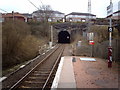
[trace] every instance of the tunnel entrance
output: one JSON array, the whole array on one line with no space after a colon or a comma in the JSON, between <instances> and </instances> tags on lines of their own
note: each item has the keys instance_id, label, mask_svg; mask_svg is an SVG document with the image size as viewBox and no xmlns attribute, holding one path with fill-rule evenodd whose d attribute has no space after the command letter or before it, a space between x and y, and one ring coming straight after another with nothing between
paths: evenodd
<instances>
[{"instance_id":1,"label":"tunnel entrance","mask_svg":"<svg viewBox=\"0 0 120 90\"><path fill-rule=\"evenodd\" d=\"M66 31L61 31L60 33L59 31L58 38L58 43L70 43L70 34Z\"/></svg>"}]
</instances>

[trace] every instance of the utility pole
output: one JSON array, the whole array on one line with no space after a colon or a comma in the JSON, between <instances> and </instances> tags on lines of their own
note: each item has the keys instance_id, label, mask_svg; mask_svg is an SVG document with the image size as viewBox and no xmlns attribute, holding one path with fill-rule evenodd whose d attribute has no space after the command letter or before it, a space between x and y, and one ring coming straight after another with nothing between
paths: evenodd
<instances>
[{"instance_id":1,"label":"utility pole","mask_svg":"<svg viewBox=\"0 0 120 90\"><path fill-rule=\"evenodd\" d=\"M14 23L14 11L12 11L12 15L13 21Z\"/></svg>"},{"instance_id":2,"label":"utility pole","mask_svg":"<svg viewBox=\"0 0 120 90\"><path fill-rule=\"evenodd\" d=\"M91 0L88 0L88 13L91 13Z\"/></svg>"},{"instance_id":3,"label":"utility pole","mask_svg":"<svg viewBox=\"0 0 120 90\"><path fill-rule=\"evenodd\" d=\"M50 29L50 38L49 47L51 48L53 44L53 26L51 24Z\"/></svg>"},{"instance_id":4,"label":"utility pole","mask_svg":"<svg viewBox=\"0 0 120 90\"><path fill-rule=\"evenodd\" d=\"M51 41L53 44L53 26L51 24Z\"/></svg>"},{"instance_id":5,"label":"utility pole","mask_svg":"<svg viewBox=\"0 0 120 90\"><path fill-rule=\"evenodd\" d=\"M112 21L113 7L112 0L110 0L110 3L111 15L109 19L109 25L108 29L109 33L109 41L108 54L108 68L111 68L112 66L112 31L113 33Z\"/></svg>"},{"instance_id":6,"label":"utility pole","mask_svg":"<svg viewBox=\"0 0 120 90\"><path fill-rule=\"evenodd\" d=\"M87 34L88 36L87 37L89 41L89 43L91 46L91 57L93 57L94 45L95 44L90 44L91 42L94 43L94 39L93 41L94 37L94 33L92 32L90 32L91 22L91 0L88 0L88 29Z\"/></svg>"},{"instance_id":7,"label":"utility pole","mask_svg":"<svg viewBox=\"0 0 120 90\"><path fill-rule=\"evenodd\" d=\"M88 0L88 33L90 30L90 20L91 8L91 0Z\"/></svg>"},{"instance_id":8,"label":"utility pole","mask_svg":"<svg viewBox=\"0 0 120 90\"><path fill-rule=\"evenodd\" d=\"M91 0L88 0L88 10L87 23L87 29L86 34L89 35L88 34L90 31L90 20L91 8ZM88 36L87 36L87 40L88 40Z\"/></svg>"}]
</instances>

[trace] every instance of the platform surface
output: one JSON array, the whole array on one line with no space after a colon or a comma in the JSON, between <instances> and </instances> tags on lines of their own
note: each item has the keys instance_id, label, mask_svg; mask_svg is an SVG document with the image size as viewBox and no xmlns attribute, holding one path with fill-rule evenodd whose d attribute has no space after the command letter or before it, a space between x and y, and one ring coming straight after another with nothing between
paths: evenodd
<instances>
[{"instance_id":1,"label":"platform surface","mask_svg":"<svg viewBox=\"0 0 120 90\"><path fill-rule=\"evenodd\" d=\"M60 63L58 67L58 69L56 73L56 76L55 77L51 88L53 88L50 90L54 90L54 88L76 88L76 85L74 73L72 61L72 57L70 56L64 56L63 58L62 56Z\"/></svg>"},{"instance_id":2,"label":"platform surface","mask_svg":"<svg viewBox=\"0 0 120 90\"><path fill-rule=\"evenodd\" d=\"M113 63L113 67L112 68L108 68L107 65L107 61L102 60L104 59L97 58L84 57L70 56L65 56L63 57L62 58L60 64L57 71L57 75L55 77L56 79L52 88L72 88L72 89L79 88L117 88L119 87L118 82L118 67L116 63ZM75 60L73 59L74 57L75 59ZM85 58L85 60L83 59ZM51 89L53 90L55 89ZM87 61L86 59L87 58Z\"/></svg>"},{"instance_id":3,"label":"platform surface","mask_svg":"<svg viewBox=\"0 0 120 90\"><path fill-rule=\"evenodd\" d=\"M74 74L73 66L72 61L72 57L68 56L64 56L64 61L61 73L59 82L58 87L59 88L76 88L76 84Z\"/></svg>"}]
</instances>

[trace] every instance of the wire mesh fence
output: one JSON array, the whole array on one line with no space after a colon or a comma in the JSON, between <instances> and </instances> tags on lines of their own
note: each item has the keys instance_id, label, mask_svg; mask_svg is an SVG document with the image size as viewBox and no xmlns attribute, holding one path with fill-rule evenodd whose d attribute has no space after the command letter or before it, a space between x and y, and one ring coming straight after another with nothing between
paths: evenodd
<instances>
[{"instance_id":1,"label":"wire mesh fence","mask_svg":"<svg viewBox=\"0 0 120 90\"><path fill-rule=\"evenodd\" d=\"M91 52L93 48L93 52L92 52L94 57L100 57L98 58L108 59L108 53L109 41L103 41L105 42L95 44L92 49L91 46L92 45L89 45L85 44L87 45L82 44L79 48L77 45L75 55L90 56L91 56ZM113 61L119 61L120 63L120 39L115 39L113 40L112 41L112 51Z\"/></svg>"}]
</instances>

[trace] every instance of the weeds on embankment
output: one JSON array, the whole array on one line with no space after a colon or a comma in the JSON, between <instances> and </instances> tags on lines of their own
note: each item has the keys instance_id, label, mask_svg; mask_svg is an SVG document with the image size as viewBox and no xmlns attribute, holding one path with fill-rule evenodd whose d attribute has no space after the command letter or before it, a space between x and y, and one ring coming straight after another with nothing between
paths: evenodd
<instances>
[{"instance_id":1,"label":"weeds on embankment","mask_svg":"<svg viewBox=\"0 0 120 90\"><path fill-rule=\"evenodd\" d=\"M10 21L3 22L2 27L2 69L5 70L14 66L18 64L22 63L35 57L38 55L39 46L44 45L42 44L47 43L48 38L47 34L48 35L47 31L46 31L48 28L45 30L44 27L43 28L41 23L41 29L39 28L38 30L39 25L28 24L24 22L16 20L12 21L13 20L8 20ZM42 33L46 35L46 36L39 34Z\"/></svg>"}]
</instances>

